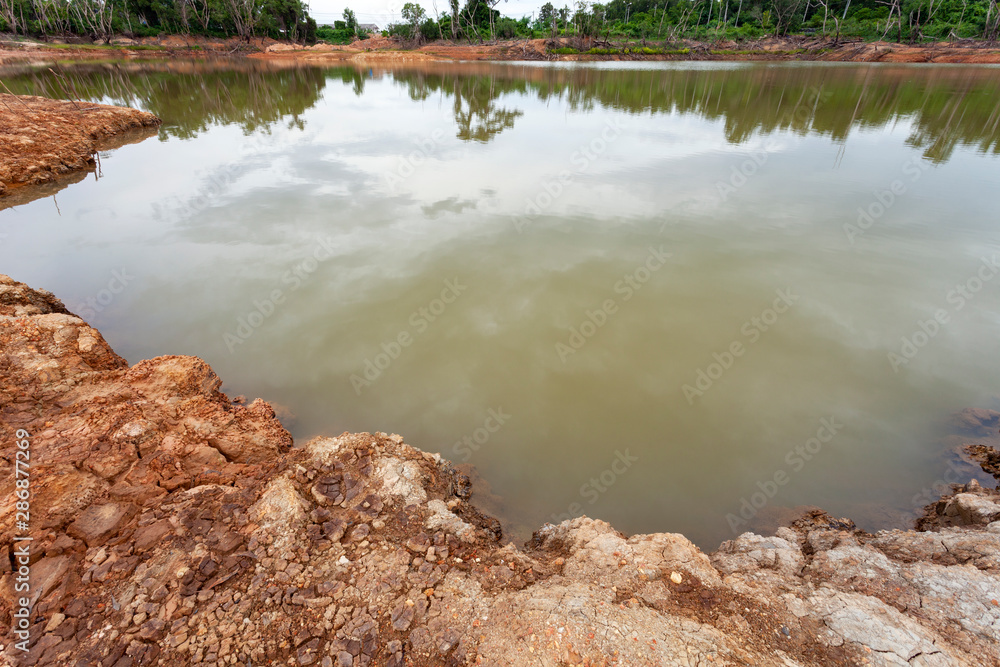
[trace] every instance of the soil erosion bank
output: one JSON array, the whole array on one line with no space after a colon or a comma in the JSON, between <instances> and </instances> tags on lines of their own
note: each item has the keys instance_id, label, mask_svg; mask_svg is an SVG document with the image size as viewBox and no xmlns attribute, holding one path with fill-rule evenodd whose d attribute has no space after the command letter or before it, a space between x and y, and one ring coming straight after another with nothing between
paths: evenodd
<instances>
[{"instance_id":1,"label":"soil erosion bank","mask_svg":"<svg viewBox=\"0 0 1000 667\"><path fill-rule=\"evenodd\" d=\"M522 550L502 541L498 522L472 507L470 481L440 457L412 449L397 435L361 433L317 438L296 449L266 401L233 401L219 391L221 382L205 362L193 357L165 356L128 366L94 329L68 311L55 296L0 275L0 444L2 476L0 622L21 625L24 638L10 633L2 654L17 665L394 665L676 665L703 664L801 665L1000 665L1000 496L970 483L928 509L924 532L897 530L868 535L817 510L769 538L747 533L707 555L677 533L624 536L605 523L584 518L542 527ZM995 436L1000 413L969 409L960 416L982 466L998 474ZM30 521L18 525L15 467L19 452L29 452ZM30 591L13 593L21 567L30 568ZM31 536L28 557L13 553L15 536Z\"/></svg>"},{"instance_id":2,"label":"soil erosion bank","mask_svg":"<svg viewBox=\"0 0 1000 667\"><path fill-rule=\"evenodd\" d=\"M41 97L0 94L0 189L0 209L52 193L46 188L21 188L26 185L54 185L75 173L95 169L97 152L145 138L156 132L161 121L152 114L133 109L82 102L55 100Z\"/></svg>"},{"instance_id":3,"label":"soil erosion bank","mask_svg":"<svg viewBox=\"0 0 1000 667\"><path fill-rule=\"evenodd\" d=\"M1000 64L1000 50L995 43L975 41L908 43L847 41L811 36L771 37L747 41L701 41L686 39L668 44L657 42L617 41L606 42L591 38L569 37L510 40L478 44L444 40L418 45L395 38L376 36L347 45L318 44L310 46L261 38L250 40L171 36L114 39L111 45L83 43L53 43L30 40L0 40L0 64L19 63L47 64L56 61L83 60L117 60L251 57L290 62L334 62L340 60L374 61L469 60L506 61L638 61L659 60L682 61L805 61Z\"/></svg>"},{"instance_id":4,"label":"soil erosion bank","mask_svg":"<svg viewBox=\"0 0 1000 667\"><path fill-rule=\"evenodd\" d=\"M797 61L921 63L964 63L971 64L1000 63L1000 51L995 44L981 42L904 44L887 42L833 41L828 39L794 36L742 42L729 41L711 42L684 40L672 45L598 42L593 39L572 38L517 40L478 45L442 41L416 46L381 37L374 37L345 46L321 44L310 47L290 44L272 44L248 57L282 61L316 62L346 60L365 62L406 62L427 60L558 61Z\"/></svg>"}]
</instances>

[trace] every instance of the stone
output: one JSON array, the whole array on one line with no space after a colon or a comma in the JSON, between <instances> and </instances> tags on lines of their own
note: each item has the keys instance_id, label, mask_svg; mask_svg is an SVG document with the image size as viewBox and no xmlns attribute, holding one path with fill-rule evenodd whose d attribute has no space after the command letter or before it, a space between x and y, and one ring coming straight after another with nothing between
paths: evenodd
<instances>
[{"instance_id":1,"label":"stone","mask_svg":"<svg viewBox=\"0 0 1000 667\"><path fill-rule=\"evenodd\" d=\"M391 622L393 629L399 632L404 632L409 628L414 616L414 607L412 604L408 605L404 602L398 604L392 611L391 616Z\"/></svg>"},{"instance_id":2,"label":"stone","mask_svg":"<svg viewBox=\"0 0 1000 667\"><path fill-rule=\"evenodd\" d=\"M103 503L89 506L68 528L69 534L84 541L89 546L96 546L104 543L108 537L115 533L132 515L134 508L122 503Z\"/></svg>"},{"instance_id":3,"label":"stone","mask_svg":"<svg viewBox=\"0 0 1000 667\"><path fill-rule=\"evenodd\" d=\"M320 639L315 638L300 646L296 653L298 665L309 665L313 664L317 661L320 642Z\"/></svg>"},{"instance_id":4,"label":"stone","mask_svg":"<svg viewBox=\"0 0 1000 667\"><path fill-rule=\"evenodd\" d=\"M985 525L1000 519L1000 504L979 495L968 493L959 493L945 503L945 509L941 512L944 516L955 518L954 525Z\"/></svg>"},{"instance_id":5,"label":"stone","mask_svg":"<svg viewBox=\"0 0 1000 667\"><path fill-rule=\"evenodd\" d=\"M168 520L161 520L138 529L133 537L135 551L142 552L147 550L154 546L159 545L162 540L173 532L173 528Z\"/></svg>"},{"instance_id":6,"label":"stone","mask_svg":"<svg viewBox=\"0 0 1000 667\"><path fill-rule=\"evenodd\" d=\"M28 606L33 606L36 601L45 597L64 581L73 563L72 559L66 556L49 557L43 558L31 566L30 575L31 586L29 599L32 603Z\"/></svg>"},{"instance_id":7,"label":"stone","mask_svg":"<svg viewBox=\"0 0 1000 667\"><path fill-rule=\"evenodd\" d=\"M426 533L422 532L407 539L406 544L406 548L414 552L422 554L426 552L431 545L430 537Z\"/></svg>"},{"instance_id":8,"label":"stone","mask_svg":"<svg viewBox=\"0 0 1000 667\"><path fill-rule=\"evenodd\" d=\"M352 542L359 542L365 539L370 533L370 526L367 524L361 524L356 526L352 529L348 538Z\"/></svg>"},{"instance_id":9,"label":"stone","mask_svg":"<svg viewBox=\"0 0 1000 667\"><path fill-rule=\"evenodd\" d=\"M56 556L75 549L80 542L65 534L60 534L46 550L46 556Z\"/></svg>"},{"instance_id":10,"label":"stone","mask_svg":"<svg viewBox=\"0 0 1000 667\"><path fill-rule=\"evenodd\" d=\"M138 634L142 639L147 640L157 639L161 637L164 629L165 621L155 618L147 621L143 624Z\"/></svg>"},{"instance_id":11,"label":"stone","mask_svg":"<svg viewBox=\"0 0 1000 667\"><path fill-rule=\"evenodd\" d=\"M58 612L53 613L45 627L44 630L46 633L55 631L61 624L66 618L66 615Z\"/></svg>"},{"instance_id":12,"label":"stone","mask_svg":"<svg viewBox=\"0 0 1000 667\"><path fill-rule=\"evenodd\" d=\"M307 519L308 504L299 494L289 479L285 477L280 477L270 483L257 502L250 509L250 515L261 529L273 535L278 545L285 546L292 544L303 529Z\"/></svg>"},{"instance_id":13,"label":"stone","mask_svg":"<svg viewBox=\"0 0 1000 667\"><path fill-rule=\"evenodd\" d=\"M430 530L443 530L453 534L465 542L473 542L475 534L475 529L448 509L447 505L442 500L431 500L426 504L430 513L425 523L426 528Z\"/></svg>"}]
</instances>

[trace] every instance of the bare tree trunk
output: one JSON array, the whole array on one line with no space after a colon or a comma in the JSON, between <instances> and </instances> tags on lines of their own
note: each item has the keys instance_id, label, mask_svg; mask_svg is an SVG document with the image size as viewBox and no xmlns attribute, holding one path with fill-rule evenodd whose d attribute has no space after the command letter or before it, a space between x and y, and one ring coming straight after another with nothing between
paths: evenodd
<instances>
[{"instance_id":1,"label":"bare tree trunk","mask_svg":"<svg viewBox=\"0 0 1000 667\"><path fill-rule=\"evenodd\" d=\"M225 0L229 9L238 33L241 37L248 41L254 33L256 28L257 13L259 8L256 0Z\"/></svg>"},{"instance_id":2,"label":"bare tree trunk","mask_svg":"<svg viewBox=\"0 0 1000 667\"><path fill-rule=\"evenodd\" d=\"M670 0L665 0L664 6L657 32L657 38L658 40L662 33L662 27L663 23L667 10L667 5Z\"/></svg>"},{"instance_id":3,"label":"bare tree trunk","mask_svg":"<svg viewBox=\"0 0 1000 667\"><path fill-rule=\"evenodd\" d=\"M42 28L43 35L47 35L52 31L47 17L45 4L44 0L31 0L32 6L36 15L39 19L40 25Z\"/></svg>"},{"instance_id":4,"label":"bare tree trunk","mask_svg":"<svg viewBox=\"0 0 1000 667\"><path fill-rule=\"evenodd\" d=\"M0 0L0 17L2 17L14 34L19 34L17 16L13 0Z\"/></svg>"},{"instance_id":5,"label":"bare tree trunk","mask_svg":"<svg viewBox=\"0 0 1000 667\"><path fill-rule=\"evenodd\" d=\"M984 39L991 41L996 41L998 34L998 28L1000 28L1000 12L997 7L997 0L991 0L984 27L984 31L983 35Z\"/></svg>"}]
</instances>

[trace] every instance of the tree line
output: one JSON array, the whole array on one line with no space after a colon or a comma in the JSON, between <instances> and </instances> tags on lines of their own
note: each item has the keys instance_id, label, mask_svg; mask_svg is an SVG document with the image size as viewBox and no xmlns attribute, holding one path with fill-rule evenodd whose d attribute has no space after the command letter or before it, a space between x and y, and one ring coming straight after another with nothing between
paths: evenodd
<instances>
[{"instance_id":1,"label":"tree line","mask_svg":"<svg viewBox=\"0 0 1000 667\"><path fill-rule=\"evenodd\" d=\"M0 32L37 36L77 36L108 42L115 34L136 37L157 36L163 34L187 34L211 37L269 37L294 41L315 42L317 26L302 0L0 0Z\"/></svg>"},{"instance_id":2,"label":"tree line","mask_svg":"<svg viewBox=\"0 0 1000 667\"><path fill-rule=\"evenodd\" d=\"M483 42L487 40L575 36L579 37L652 41L676 41L682 39L716 40L721 39L749 40L794 34L818 35L834 39L851 38L913 41L973 39L995 41L1000 31L998 0L612 0L606 4L580 0L560 8L548 1L529 17L516 19L500 15L497 0L449 0L449 8L436 17L429 16L421 6L411 2L403 6L402 21L387 27L386 34L424 41L446 38Z\"/></svg>"},{"instance_id":3,"label":"tree line","mask_svg":"<svg viewBox=\"0 0 1000 667\"><path fill-rule=\"evenodd\" d=\"M386 27L382 34L415 41L446 39L480 42L524 38L561 37L672 42L683 39L714 40L749 40L793 34L815 35L831 38L889 39L904 42L971 39L995 41L1000 33L1000 0L612 0L604 4L580 0L560 8L548 1L530 16L515 19L501 14L497 0L448 0L448 7L435 17L413 1L403 5L400 21ZM364 36L351 9L345 10L343 20L318 29L303 0L0 0L0 32L39 36L79 36L108 41L116 34L137 37L165 34L186 34L221 37L268 37L310 43L318 39L342 44Z\"/></svg>"}]
</instances>

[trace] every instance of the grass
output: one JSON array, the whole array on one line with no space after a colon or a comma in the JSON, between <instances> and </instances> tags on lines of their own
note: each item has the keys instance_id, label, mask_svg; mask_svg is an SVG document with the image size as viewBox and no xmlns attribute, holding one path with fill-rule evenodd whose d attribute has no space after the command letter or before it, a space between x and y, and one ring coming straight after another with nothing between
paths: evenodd
<instances>
[{"instance_id":1,"label":"grass","mask_svg":"<svg viewBox=\"0 0 1000 667\"><path fill-rule=\"evenodd\" d=\"M607 56L614 55L687 55L691 50L687 48L679 49L663 49L638 46L634 47L611 48L599 47L594 47L582 53L589 55L603 55ZM560 55L580 54L582 52L572 47L562 47L555 49L551 49L549 53Z\"/></svg>"},{"instance_id":2,"label":"grass","mask_svg":"<svg viewBox=\"0 0 1000 667\"><path fill-rule=\"evenodd\" d=\"M88 50L114 50L123 49L133 51L155 51L175 49L185 49L200 50L203 48L197 45L189 47L171 47L152 45L125 45L103 44L66 44L42 43L47 48L57 49Z\"/></svg>"},{"instance_id":3,"label":"grass","mask_svg":"<svg viewBox=\"0 0 1000 667\"><path fill-rule=\"evenodd\" d=\"M747 49L740 50L728 49L722 49L720 50L710 50L709 54L716 55L799 55L807 52L807 49L777 50Z\"/></svg>"}]
</instances>

